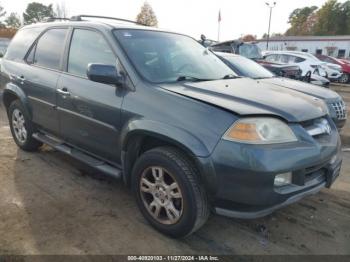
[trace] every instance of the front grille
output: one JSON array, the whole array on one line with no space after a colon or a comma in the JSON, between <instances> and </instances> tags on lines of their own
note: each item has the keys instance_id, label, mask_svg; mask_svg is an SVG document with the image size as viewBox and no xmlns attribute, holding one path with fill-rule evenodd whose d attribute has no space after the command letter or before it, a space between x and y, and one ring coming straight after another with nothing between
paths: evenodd
<instances>
[{"instance_id":1,"label":"front grille","mask_svg":"<svg viewBox=\"0 0 350 262\"><path fill-rule=\"evenodd\" d=\"M345 103L342 101L338 101L331 104L334 110L335 110L336 116L338 120L345 120L347 117L347 111Z\"/></svg>"}]
</instances>

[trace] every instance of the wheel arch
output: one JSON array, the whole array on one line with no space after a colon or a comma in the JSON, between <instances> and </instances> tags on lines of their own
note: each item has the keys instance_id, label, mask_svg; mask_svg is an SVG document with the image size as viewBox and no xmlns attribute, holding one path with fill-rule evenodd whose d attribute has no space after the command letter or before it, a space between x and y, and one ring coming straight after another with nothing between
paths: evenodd
<instances>
[{"instance_id":1,"label":"wheel arch","mask_svg":"<svg viewBox=\"0 0 350 262\"><path fill-rule=\"evenodd\" d=\"M153 148L163 146L168 146L173 147L184 153L195 166L199 173L199 179L203 182L209 193L215 191L214 184L212 183L215 173L211 164L203 163L203 159L207 159L206 157L210 155L210 150L197 138L182 130L178 130L174 127L151 121L145 121L145 123L139 123L137 125L134 123L128 127L128 132L122 135L122 151L123 177L124 181L128 186L130 184L132 169L138 157L143 153ZM207 170L203 170L209 166L213 169L208 172Z\"/></svg>"},{"instance_id":2,"label":"wheel arch","mask_svg":"<svg viewBox=\"0 0 350 262\"><path fill-rule=\"evenodd\" d=\"M7 111L11 103L16 100L20 100L28 116L31 118L32 116L29 105L28 100L25 94L22 89L15 85L11 83L9 83L4 90L2 95L3 103Z\"/></svg>"}]
</instances>

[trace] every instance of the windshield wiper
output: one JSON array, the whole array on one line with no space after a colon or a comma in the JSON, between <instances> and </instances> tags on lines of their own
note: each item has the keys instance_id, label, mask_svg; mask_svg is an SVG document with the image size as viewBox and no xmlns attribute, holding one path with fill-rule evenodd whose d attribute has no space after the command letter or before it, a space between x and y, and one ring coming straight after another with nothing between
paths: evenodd
<instances>
[{"instance_id":1,"label":"windshield wiper","mask_svg":"<svg viewBox=\"0 0 350 262\"><path fill-rule=\"evenodd\" d=\"M229 74L225 75L222 79L231 79L242 78L239 76L237 76L233 74Z\"/></svg>"},{"instance_id":2,"label":"windshield wiper","mask_svg":"<svg viewBox=\"0 0 350 262\"><path fill-rule=\"evenodd\" d=\"M184 75L180 76L176 79L177 82L189 80L192 81L209 81L212 79L206 79L198 78L193 76L189 76Z\"/></svg>"},{"instance_id":3,"label":"windshield wiper","mask_svg":"<svg viewBox=\"0 0 350 262\"><path fill-rule=\"evenodd\" d=\"M268 79L273 77L255 77L251 79L257 80Z\"/></svg>"}]
</instances>

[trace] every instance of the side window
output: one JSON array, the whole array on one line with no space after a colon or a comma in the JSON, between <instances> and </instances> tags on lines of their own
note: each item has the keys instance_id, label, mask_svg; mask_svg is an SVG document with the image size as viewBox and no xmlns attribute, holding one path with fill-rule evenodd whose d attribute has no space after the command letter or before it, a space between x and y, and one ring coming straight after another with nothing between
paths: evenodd
<instances>
[{"instance_id":1,"label":"side window","mask_svg":"<svg viewBox=\"0 0 350 262\"><path fill-rule=\"evenodd\" d=\"M30 64L33 64L34 62L35 47L35 45L31 50L29 54L27 55L26 62Z\"/></svg>"},{"instance_id":2,"label":"side window","mask_svg":"<svg viewBox=\"0 0 350 262\"><path fill-rule=\"evenodd\" d=\"M10 43L5 55L5 58L9 60L16 61L23 61L24 58L28 50L35 40L43 30L39 27L35 27L31 28L26 28L20 29Z\"/></svg>"},{"instance_id":3,"label":"side window","mask_svg":"<svg viewBox=\"0 0 350 262\"><path fill-rule=\"evenodd\" d=\"M288 55L283 54L282 56L281 54L280 62L283 63L287 64L294 59L292 58L294 57L292 57Z\"/></svg>"},{"instance_id":4,"label":"side window","mask_svg":"<svg viewBox=\"0 0 350 262\"><path fill-rule=\"evenodd\" d=\"M295 62L296 63L300 63L305 61L305 59L300 57L295 57L294 63Z\"/></svg>"},{"instance_id":5,"label":"side window","mask_svg":"<svg viewBox=\"0 0 350 262\"><path fill-rule=\"evenodd\" d=\"M276 62L276 55L272 54L274 55L267 55L265 59L266 59L266 61L272 62Z\"/></svg>"},{"instance_id":6,"label":"side window","mask_svg":"<svg viewBox=\"0 0 350 262\"><path fill-rule=\"evenodd\" d=\"M100 63L110 65L116 65L116 58L110 47L101 34L90 30L80 29L74 29L73 36L71 42L68 61L68 72L78 76L82 76L86 77L87 67L89 63Z\"/></svg>"},{"instance_id":7,"label":"side window","mask_svg":"<svg viewBox=\"0 0 350 262\"><path fill-rule=\"evenodd\" d=\"M42 35L39 39L35 48L34 60L31 63L47 68L59 70L60 62L64 46L65 37L68 29L50 29ZM28 58L31 58L32 54L30 54ZM28 59L27 60L29 63Z\"/></svg>"}]
</instances>

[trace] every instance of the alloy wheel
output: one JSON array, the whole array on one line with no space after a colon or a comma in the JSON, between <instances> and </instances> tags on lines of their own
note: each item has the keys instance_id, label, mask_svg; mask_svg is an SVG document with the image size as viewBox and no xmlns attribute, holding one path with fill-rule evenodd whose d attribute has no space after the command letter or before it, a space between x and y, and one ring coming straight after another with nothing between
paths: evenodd
<instances>
[{"instance_id":1,"label":"alloy wheel","mask_svg":"<svg viewBox=\"0 0 350 262\"><path fill-rule=\"evenodd\" d=\"M339 80L339 82L343 83L347 83L349 80L349 75L347 74L343 74Z\"/></svg>"},{"instance_id":2,"label":"alloy wheel","mask_svg":"<svg viewBox=\"0 0 350 262\"><path fill-rule=\"evenodd\" d=\"M25 121L24 117L22 113L19 109L15 109L12 114L12 124L13 130L18 141L23 144L26 142L27 138L27 131L25 125Z\"/></svg>"},{"instance_id":3,"label":"alloy wheel","mask_svg":"<svg viewBox=\"0 0 350 262\"><path fill-rule=\"evenodd\" d=\"M162 167L157 166L153 166L145 169L142 174L139 185L140 194L144 205L149 213L157 222L168 225L176 224L180 219L183 212L183 197L179 186L173 175Z\"/></svg>"}]
</instances>

